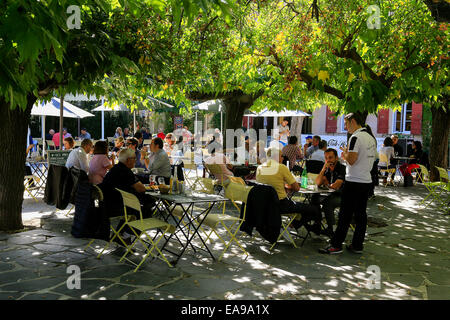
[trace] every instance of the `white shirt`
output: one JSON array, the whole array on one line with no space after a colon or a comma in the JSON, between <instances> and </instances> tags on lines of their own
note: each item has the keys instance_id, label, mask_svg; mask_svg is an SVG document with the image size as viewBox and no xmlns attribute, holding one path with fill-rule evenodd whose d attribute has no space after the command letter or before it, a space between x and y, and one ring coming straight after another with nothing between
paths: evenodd
<instances>
[{"instance_id":1,"label":"white shirt","mask_svg":"<svg viewBox=\"0 0 450 320\"><path fill-rule=\"evenodd\" d=\"M87 174L89 171L89 161L88 156L83 148L79 147L72 150L69 155L66 162L66 167L70 169L72 167L85 171Z\"/></svg>"},{"instance_id":2,"label":"white shirt","mask_svg":"<svg viewBox=\"0 0 450 320\"><path fill-rule=\"evenodd\" d=\"M375 140L364 128L360 128L353 133L349 140L348 152L354 152L358 153L357 159L353 165L347 163L346 168L346 175L345 177L346 181L361 183L371 183L372 181L370 173L377 155L376 144Z\"/></svg>"},{"instance_id":3,"label":"white shirt","mask_svg":"<svg viewBox=\"0 0 450 320\"><path fill-rule=\"evenodd\" d=\"M281 133L284 131L289 130L289 126L287 124L284 128L282 125L279 125L278 127L280 138L280 140L286 143L288 142L288 133Z\"/></svg>"},{"instance_id":4,"label":"white shirt","mask_svg":"<svg viewBox=\"0 0 450 320\"><path fill-rule=\"evenodd\" d=\"M325 162L324 150L319 149L315 151L311 154L310 160L316 160Z\"/></svg>"}]
</instances>

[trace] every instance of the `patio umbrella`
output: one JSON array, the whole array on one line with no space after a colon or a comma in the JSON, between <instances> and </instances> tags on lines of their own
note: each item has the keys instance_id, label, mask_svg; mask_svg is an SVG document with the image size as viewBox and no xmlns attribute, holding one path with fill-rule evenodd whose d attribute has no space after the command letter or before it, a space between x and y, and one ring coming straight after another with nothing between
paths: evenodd
<instances>
[{"instance_id":1,"label":"patio umbrella","mask_svg":"<svg viewBox=\"0 0 450 320\"><path fill-rule=\"evenodd\" d=\"M41 116L42 126L43 155L45 153L45 116L54 116L61 117L60 102L58 98L54 97L48 102L40 102L35 104L32 109L31 115ZM94 116L94 115L67 102L63 103L62 117L71 118L78 118L78 119L87 117Z\"/></svg>"},{"instance_id":2,"label":"patio umbrella","mask_svg":"<svg viewBox=\"0 0 450 320\"><path fill-rule=\"evenodd\" d=\"M130 111L126 106L122 104L118 105L115 105L111 107L109 106L105 106L104 102L104 98L102 98L102 105L99 106L91 110L93 112L102 112L102 120L101 125L102 131L101 129L102 134L101 138L103 141L104 137L104 112L113 112L111 111L117 112L115 111L121 112Z\"/></svg>"}]
</instances>

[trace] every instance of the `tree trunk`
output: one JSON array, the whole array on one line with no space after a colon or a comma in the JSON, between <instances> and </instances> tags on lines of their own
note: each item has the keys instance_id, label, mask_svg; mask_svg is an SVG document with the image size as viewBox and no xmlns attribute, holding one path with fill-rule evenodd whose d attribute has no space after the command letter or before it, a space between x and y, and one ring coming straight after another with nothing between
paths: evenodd
<instances>
[{"instance_id":1,"label":"tree trunk","mask_svg":"<svg viewBox=\"0 0 450 320\"><path fill-rule=\"evenodd\" d=\"M246 95L235 95L230 97L226 97L223 101L226 107L224 132L223 135L224 142L224 146L226 146L226 130L231 129L235 130L241 128L242 128L242 123L243 117L245 110L250 108L253 105L254 101L250 96Z\"/></svg>"},{"instance_id":2,"label":"tree trunk","mask_svg":"<svg viewBox=\"0 0 450 320\"><path fill-rule=\"evenodd\" d=\"M300 146L302 126L304 118L305 117L292 117L290 132L290 136L295 136L298 138L299 144Z\"/></svg>"},{"instance_id":3,"label":"tree trunk","mask_svg":"<svg viewBox=\"0 0 450 320\"><path fill-rule=\"evenodd\" d=\"M435 106L431 107L432 115L432 132L430 150L430 155L429 155L431 171L430 173L432 181L439 181L439 173L435 167L447 168L448 164L448 142L450 130L450 112L448 109L448 104L449 100L447 96L443 101L439 101L439 107ZM447 108L445 111L443 107Z\"/></svg>"},{"instance_id":4,"label":"tree trunk","mask_svg":"<svg viewBox=\"0 0 450 320\"><path fill-rule=\"evenodd\" d=\"M24 188L25 162L26 154L25 154L27 142L26 141L31 109L36 100L35 96L29 96L27 100L27 105L25 110L18 108L11 110L9 104L0 98L0 129L0 149L3 155L0 161L0 231L9 231L18 230L23 228L22 219L22 207Z\"/></svg>"}]
</instances>

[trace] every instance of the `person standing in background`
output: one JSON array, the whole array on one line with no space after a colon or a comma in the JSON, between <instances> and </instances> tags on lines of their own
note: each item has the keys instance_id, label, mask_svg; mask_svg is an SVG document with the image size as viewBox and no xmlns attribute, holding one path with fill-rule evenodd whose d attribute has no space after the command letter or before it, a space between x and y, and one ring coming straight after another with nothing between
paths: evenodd
<instances>
[{"instance_id":1,"label":"person standing in background","mask_svg":"<svg viewBox=\"0 0 450 320\"><path fill-rule=\"evenodd\" d=\"M287 120L283 120L281 124L278 127L280 139L286 146L288 143L288 137L290 136L290 132Z\"/></svg>"}]
</instances>

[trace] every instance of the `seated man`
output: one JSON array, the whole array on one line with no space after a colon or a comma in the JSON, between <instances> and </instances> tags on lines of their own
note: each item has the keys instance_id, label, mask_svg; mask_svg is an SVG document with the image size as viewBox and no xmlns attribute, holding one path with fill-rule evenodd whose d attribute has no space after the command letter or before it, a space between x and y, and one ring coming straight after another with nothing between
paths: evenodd
<instances>
[{"instance_id":1,"label":"seated man","mask_svg":"<svg viewBox=\"0 0 450 320\"><path fill-rule=\"evenodd\" d=\"M305 158L309 159L313 153L319 149L319 144L321 140L320 136L317 136L317 135L313 137L311 146L306 149L305 154Z\"/></svg>"},{"instance_id":2,"label":"seated man","mask_svg":"<svg viewBox=\"0 0 450 320\"><path fill-rule=\"evenodd\" d=\"M165 181L165 184L170 185L171 170L171 166L169 158L167 154L163 149L164 144L161 138L153 138L150 145L150 150L151 152L149 158L148 170L150 175L156 175L158 179L158 177L163 177Z\"/></svg>"},{"instance_id":3,"label":"seated man","mask_svg":"<svg viewBox=\"0 0 450 320\"><path fill-rule=\"evenodd\" d=\"M131 170L134 167L136 158L135 152L131 149L125 149L120 152L118 157L119 162L108 171L105 176L102 183L98 185L102 190L104 194L106 207L109 217L119 216L123 214L123 206L120 195L115 188L136 195L143 207L142 213L144 218L150 217L152 212L151 209L155 202L151 196L145 194L146 188L138 179ZM127 238L126 242L130 244L130 240L129 236L125 235L122 237ZM121 221L116 230L120 228L124 221ZM131 230L128 229L127 233L132 234Z\"/></svg>"},{"instance_id":4,"label":"seated man","mask_svg":"<svg viewBox=\"0 0 450 320\"><path fill-rule=\"evenodd\" d=\"M85 139L81 142L81 146L72 150L69 155L66 162L65 166L69 169L72 167L85 171L87 175L89 171L89 165L88 154L93 151L93 142L89 139Z\"/></svg>"},{"instance_id":5,"label":"seated man","mask_svg":"<svg viewBox=\"0 0 450 320\"><path fill-rule=\"evenodd\" d=\"M286 166L282 164L282 154L280 150L276 148L270 148L267 152L268 161L257 168L256 177L257 182L270 185L276 190L280 201L280 214L293 213L301 213L301 220L294 223L294 227L297 229L304 225L308 230L313 232L318 235L320 234L320 225L321 215L319 209L315 206L296 202L287 198L286 189L295 192L300 190L300 187L292 174ZM314 219L315 224L311 227L306 223Z\"/></svg>"},{"instance_id":6,"label":"seated man","mask_svg":"<svg viewBox=\"0 0 450 320\"><path fill-rule=\"evenodd\" d=\"M311 155L310 161L311 160L313 160L325 162L325 157L324 153L327 149L327 143L325 140L321 140L318 145L318 150L314 151Z\"/></svg>"},{"instance_id":7,"label":"seated man","mask_svg":"<svg viewBox=\"0 0 450 320\"><path fill-rule=\"evenodd\" d=\"M145 157L145 151L141 152L138 148L139 142L136 138L128 138L127 141L127 147L131 149L135 152L136 160L134 168L146 168Z\"/></svg>"},{"instance_id":8,"label":"seated man","mask_svg":"<svg viewBox=\"0 0 450 320\"><path fill-rule=\"evenodd\" d=\"M340 207L341 199L341 192L345 179L346 167L338 161L338 152L334 149L330 148L325 151L325 157L326 161L315 182L319 186L326 186L337 191L323 196L315 193L312 198L312 203L320 208L322 204L322 208L327 224L327 229L321 232L331 238L334 234L333 227L335 220L334 212L335 208Z\"/></svg>"}]
</instances>

